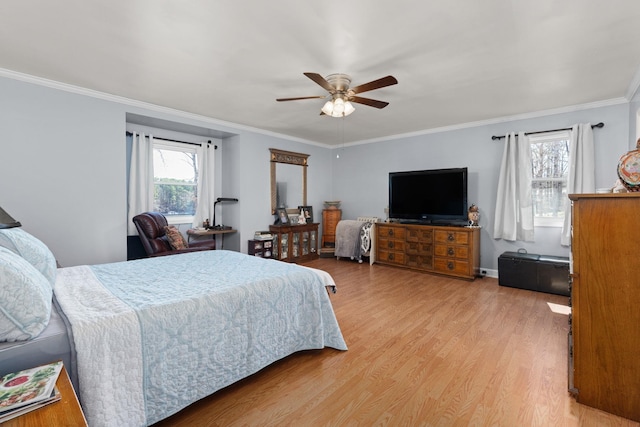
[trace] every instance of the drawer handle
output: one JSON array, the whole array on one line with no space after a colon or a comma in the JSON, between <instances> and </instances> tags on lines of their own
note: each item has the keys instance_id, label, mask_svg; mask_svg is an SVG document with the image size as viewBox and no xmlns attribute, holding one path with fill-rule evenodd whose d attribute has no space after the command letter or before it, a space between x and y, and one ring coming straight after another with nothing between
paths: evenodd
<instances>
[{"instance_id":1,"label":"drawer handle","mask_svg":"<svg viewBox=\"0 0 640 427\"><path fill-rule=\"evenodd\" d=\"M454 263L452 262L448 262L447 267L449 270L453 270L454 268Z\"/></svg>"},{"instance_id":2,"label":"drawer handle","mask_svg":"<svg viewBox=\"0 0 640 427\"><path fill-rule=\"evenodd\" d=\"M455 239L455 237L453 233L449 233L447 238L449 242L450 241L454 241Z\"/></svg>"},{"instance_id":3,"label":"drawer handle","mask_svg":"<svg viewBox=\"0 0 640 427\"><path fill-rule=\"evenodd\" d=\"M394 260L394 254L389 254L388 257L389 260Z\"/></svg>"},{"instance_id":4,"label":"drawer handle","mask_svg":"<svg viewBox=\"0 0 640 427\"><path fill-rule=\"evenodd\" d=\"M388 235L391 236L393 236L393 229L389 229L388 231Z\"/></svg>"},{"instance_id":5,"label":"drawer handle","mask_svg":"<svg viewBox=\"0 0 640 427\"><path fill-rule=\"evenodd\" d=\"M394 242L390 241L389 243L388 241L388 248L394 248Z\"/></svg>"},{"instance_id":6,"label":"drawer handle","mask_svg":"<svg viewBox=\"0 0 640 427\"><path fill-rule=\"evenodd\" d=\"M449 256L453 256L455 253L454 249L450 247L449 247L447 252Z\"/></svg>"}]
</instances>

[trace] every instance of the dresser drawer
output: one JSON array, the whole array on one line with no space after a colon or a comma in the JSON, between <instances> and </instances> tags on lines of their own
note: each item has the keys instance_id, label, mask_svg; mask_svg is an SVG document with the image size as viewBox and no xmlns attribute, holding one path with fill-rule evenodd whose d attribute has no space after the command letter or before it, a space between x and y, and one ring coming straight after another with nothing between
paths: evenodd
<instances>
[{"instance_id":1,"label":"dresser drawer","mask_svg":"<svg viewBox=\"0 0 640 427\"><path fill-rule=\"evenodd\" d=\"M410 241L408 240L406 244L406 253L408 254L433 255L433 246L431 243Z\"/></svg>"},{"instance_id":2,"label":"dresser drawer","mask_svg":"<svg viewBox=\"0 0 640 427\"><path fill-rule=\"evenodd\" d=\"M334 233L337 226L337 225L340 220L340 216L331 215L327 217L325 221L325 225L327 229L333 231Z\"/></svg>"},{"instance_id":3,"label":"dresser drawer","mask_svg":"<svg viewBox=\"0 0 640 427\"><path fill-rule=\"evenodd\" d=\"M433 230L429 229L415 228L410 228L405 232L407 233L406 238L407 241L416 242L431 242L433 239Z\"/></svg>"},{"instance_id":4,"label":"dresser drawer","mask_svg":"<svg viewBox=\"0 0 640 427\"><path fill-rule=\"evenodd\" d=\"M436 243L447 243L461 245L469 245L469 233L464 231L440 230L435 230L434 239Z\"/></svg>"},{"instance_id":5,"label":"dresser drawer","mask_svg":"<svg viewBox=\"0 0 640 427\"><path fill-rule=\"evenodd\" d=\"M388 250L405 252L406 243L405 241L396 239L390 239L386 237L379 237L378 246L380 250L384 249Z\"/></svg>"},{"instance_id":6,"label":"dresser drawer","mask_svg":"<svg viewBox=\"0 0 640 427\"><path fill-rule=\"evenodd\" d=\"M462 259L468 259L469 255L469 246L444 245L440 244L435 244L435 255L441 257L455 258Z\"/></svg>"},{"instance_id":7,"label":"dresser drawer","mask_svg":"<svg viewBox=\"0 0 640 427\"><path fill-rule=\"evenodd\" d=\"M380 249L377 255L377 261L401 265L405 265L405 255L403 252L399 252L391 251Z\"/></svg>"},{"instance_id":8,"label":"dresser drawer","mask_svg":"<svg viewBox=\"0 0 640 427\"><path fill-rule=\"evenodd\" d=\"M378 231L377 235L379 239L388 238L398 239L405 240L406 233L406 229L403 227L397 227L387 226L381 225L383 226L377 226Z\"/></svg>"},{"instance_id":9,"label":"dresser drawer","mask_svg":"<svg viewBox=\"0 0 640 427\"><path fill-rule=\"evenodd\" d=\"M434 258L430 255L425 255L411 254L407 253L406 258L406 266L414 268L430 270L434 269L433 268L433 262Z\"/></svg>"},{"instance_id":10,"label":"dresser drawer","mask_svg":"<svg viewBox=\"0 0 640 427\"><path fill-rule=\"evenodd\" d=\"M440 257L434 259L434 270L438 272L446 273L450 273L465 275L469 275L469 262L461 260L445 258L438 258Z\"/></svg>"}]
</instances>

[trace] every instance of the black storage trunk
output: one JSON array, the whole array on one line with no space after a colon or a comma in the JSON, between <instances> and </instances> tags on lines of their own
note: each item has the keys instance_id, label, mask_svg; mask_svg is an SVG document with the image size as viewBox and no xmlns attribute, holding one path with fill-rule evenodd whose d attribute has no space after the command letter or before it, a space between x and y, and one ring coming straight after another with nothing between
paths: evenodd
<instances>
[{"instance_id":1,"label":"black storage trunk","mask_svg":"<svg viewBox=\"0 0 640 427\"><path fill-rule=\"evenodd\" d=\"M498 260L499 285L555 294L569 296L569 258L564 257L540 255L516 252L504 252Z\"/></svg>"}]
</instances>

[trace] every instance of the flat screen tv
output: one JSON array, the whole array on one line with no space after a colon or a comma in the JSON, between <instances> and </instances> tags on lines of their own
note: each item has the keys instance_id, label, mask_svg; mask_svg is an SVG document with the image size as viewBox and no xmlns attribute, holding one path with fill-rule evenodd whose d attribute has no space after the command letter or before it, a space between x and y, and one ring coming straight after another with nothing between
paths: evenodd
<instances>
[{"instance_id":1,"label":"flat screen tv","mask_svg":"<svg viewBox=\"0 0 640 427\"><path fill-rule=\"evenodd\" d=\"M394 172L389 173L389 219L404 222L412 222L438 224L450 224L461 225L467 223L468 218L467 189L467 167L457 168Z\"/></svg>"}]
</instances>

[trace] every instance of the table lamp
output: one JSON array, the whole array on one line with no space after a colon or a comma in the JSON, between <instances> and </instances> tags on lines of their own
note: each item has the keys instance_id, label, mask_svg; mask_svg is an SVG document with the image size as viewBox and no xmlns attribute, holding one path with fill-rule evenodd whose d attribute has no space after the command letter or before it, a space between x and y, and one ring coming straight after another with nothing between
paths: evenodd
<instances>
[{"instance_id":1,"label":"table lamp","mask_svg":"<svg viewBox=\"0 0 640 427\"><path fill-rule=\"evenodd\" d=\"M216 229L220 228L216 225L216 211L215 209L217 204L221 202L238 202L238 198L230 198L218 197L214 203L213 224L212 228Z\"/></svg>"},{"instance_id":2,"label":"table lamp","mask_svg":"<svg viewBox=\"0 0 640 427\"><path fill-rule=\"evenodd\" d=\"M21 222L17 221L12 217L3 209L0 206L0 229L12 228L17 227L21 227Z\"/></svg>"}]
</instances>

